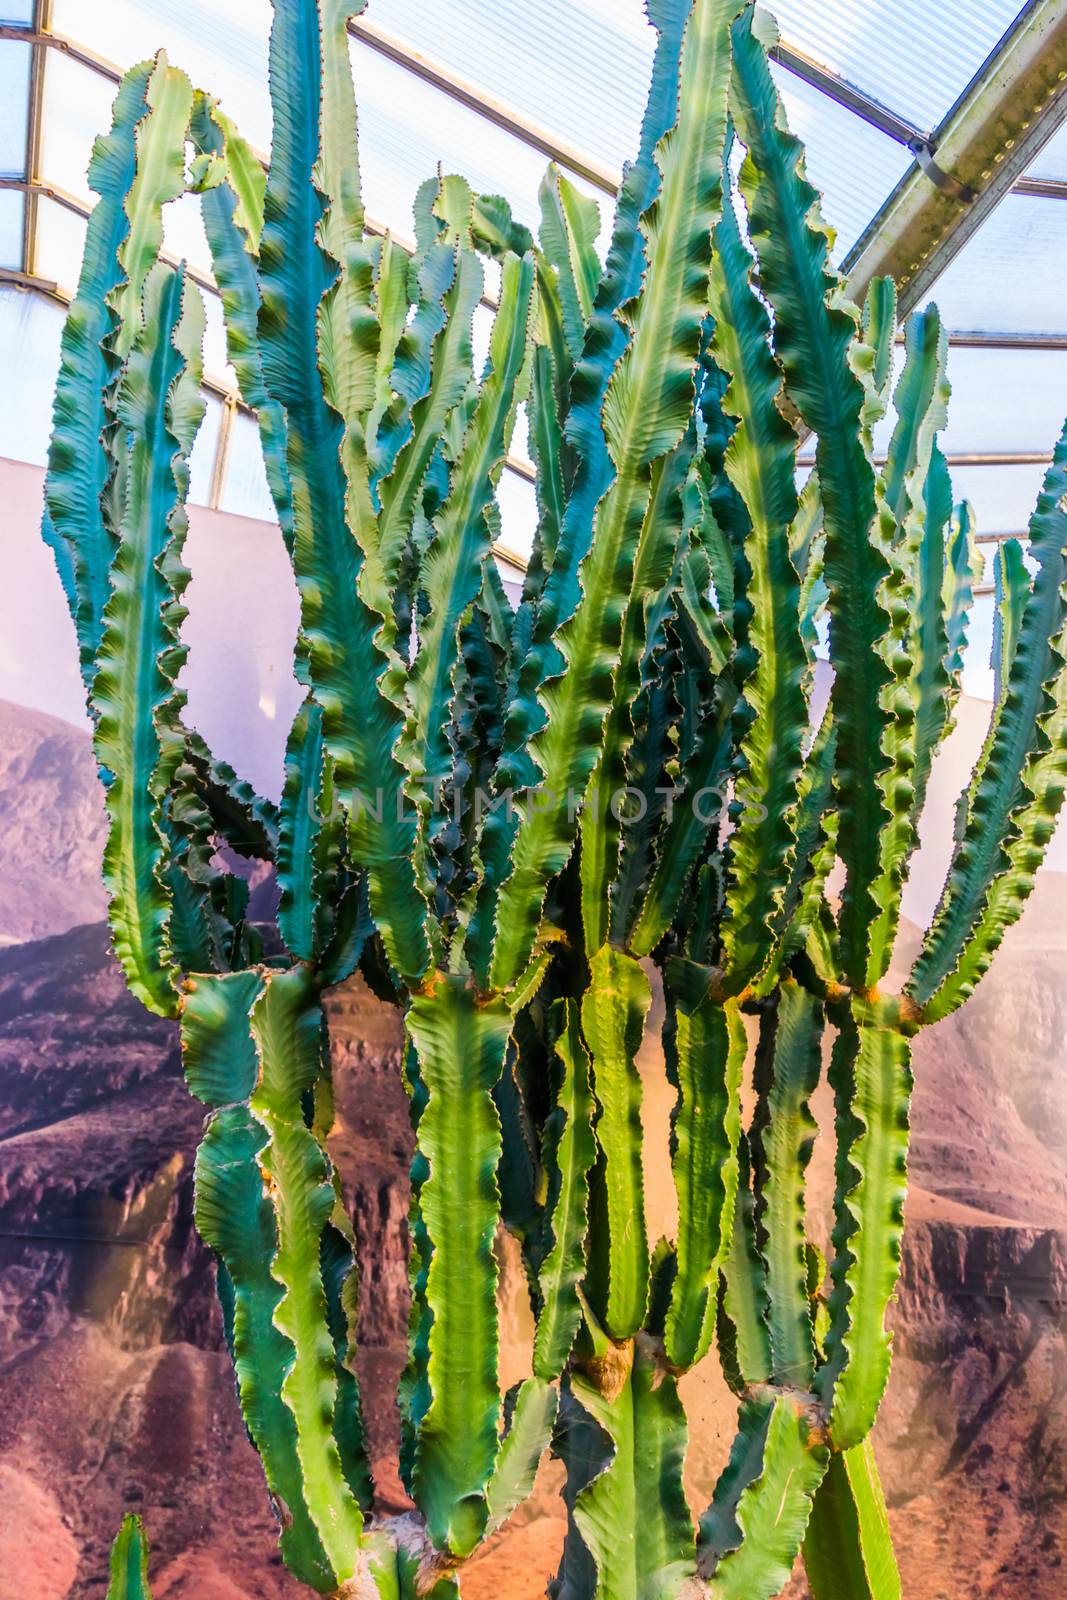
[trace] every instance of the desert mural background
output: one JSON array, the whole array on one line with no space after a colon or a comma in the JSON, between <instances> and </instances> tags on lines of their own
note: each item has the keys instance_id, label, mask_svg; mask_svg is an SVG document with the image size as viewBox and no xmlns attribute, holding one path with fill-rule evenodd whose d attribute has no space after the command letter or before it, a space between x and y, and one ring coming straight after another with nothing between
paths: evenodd
<instances>
[{"instance_id":1,"label":"desert mural background","mask_svg":"<svg viewBox=\"0 0 1067 1600\"><path fill-rule=\"evenodd\" d=\"M100 874L104 816L82 703L73 633L50 557L40 542L41 472L35 467L1 461L5 583L0 586L0 1600L104 1600L108 1547L125 1509L141 1511L149 1529L156 1600L292 1600L304 1592L281 1569L260 1466L243 1430L215 1299L212 1267L192 1228L192 1165L203 1113L182 1085L175 1028L148 1015L127 995L109 951ZM1061 827L1032 901L973 1001L917 1043L912 1173L891 1385L875 1437L908 1600L1063 1600L1067 1546L1067 830ZM291 669L296 603L277 528L194 506L190 536L188 715L215 750L264 792L278 792L286 727L299 697ZM410 1142L397 1021L355 981L332 998L338 1121L333 1143L364 1253L360 1365L383 1507L405 1504L392 1459L398 1430L392 1398L406 1339L406 1174ZM465 1600L536 1600L555 1570L564 1530L557 1463L544 1462L535 1495L464 1574ZM946 863L955 795L983 738L989 703L965 697L955 733L934 771L922 845L906 894L902 955L933 908ZM684 1382L692 1430L687 1475L695 1510L703 1509L734 1432L735 1407L711 1360ZM652 1237L674 1224L667 1144L669 1105L652 1015L643 1057L646 1121L656 1153L645 1175ZM531 1328L518 1261L502 1237L502 1381L522 1378ZM818 1141L811 1171L811 1233L826 1238L833 1161L828 1142ZM974 643L971 678L980 677L989 639ZM270 915L271 883L259 883L253 903Z\"/></svg>"},{"instance_id":2,"label":"desert mural background","mask_svg":"<svg viewBox=\"0 0 1067 1600\"><path fill-rule=\"evenodd\" d=\"M125 1508L143 1512L152 1538L155 1591L160 1600L276 1600L300 1592L279 1566L259 1465L243 1433L215 1306L212 1268L191 1227L191 1166L202 1114L182 1086L173 1026L149 1018L126 994L109 952L98 876L103 825L88 735L56 718L3 701L0 705L0 1481L0 1593L8 1600L99 1600L106 1588L106 1547ZM1067 928L1067 877L1050 871L982 991L955 1019L919 1041L914 1152L892 1383L876 1437L908 1600L1050 1600L1063 1595L1067 1521ZM354 981L332 1001L339 1112L334 1144L365 1251L361 1360L384 1504L404 1499L389 1459L396 1431L391 1392L402 1358L407 1296L404 1260L408 1134L396 1022ZM553 1571L563 1530L555 1464L544 1463L535 1498L472 1566L464 1588L471 1600L533 1600ZM686 1379L692 1429L688 1477L696 1503L707 1493L733 1432L732 1403L710 1366ZM661 1155L648 1177L652 1226L670 1225L666 1100L652 1036L646 1043L647 1117ZM504 1241L504 1379L520 1377L528 1325L518 1267ZM828 1199L829 1153L820 1150L813 1169L814 1212Z\"/></svg>"}]
</instances>

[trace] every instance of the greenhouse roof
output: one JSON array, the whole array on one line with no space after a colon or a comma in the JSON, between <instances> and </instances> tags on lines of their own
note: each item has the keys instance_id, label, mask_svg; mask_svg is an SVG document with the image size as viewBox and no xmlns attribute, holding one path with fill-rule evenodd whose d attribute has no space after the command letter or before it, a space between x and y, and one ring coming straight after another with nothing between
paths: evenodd
<instances>
[{"instance_id":1,"label":"greenhouse roof","mask_svg":"<svg viewBox=\"0 0 1067 1600\"><path fill-rule=\"evenodd\" d=\"M1062 291L1067 219L1067 0L883 0L769 0L782 34L775 69L793 128L807 144L809 172L825 196L824 213L837 234L836 257L858 295L874 271L892 270L907 305L936 299L950 332L954 397L944 441L959 496L972 499L986 542L1023 531L1067 405L1067 307ZM639 0L374 0L349 29L360 112L365 197L375 227L406 237L416 188L439 164L510 200L521 217L535 221L537 189L548 157L554 159L609 212L622 165L635 146L654 38ZM125 67L161 48L212 94L262 152L271 138L266 66L272 5L259 0L0 0L0 349L21 381L0 412L0 456L44 462L62 311L76 280L91 195L85 178L93 137L109 124L115 82ZM272 517L253 424L239 409L217 300L208 294L209 415L193 461L193 501L253 517ZM534 515L530 470L519 439L500 488L505 541L521 551ZM207 247L192 199L168 207L165 246L211 288Z\"/></svg>"}]
</instances>

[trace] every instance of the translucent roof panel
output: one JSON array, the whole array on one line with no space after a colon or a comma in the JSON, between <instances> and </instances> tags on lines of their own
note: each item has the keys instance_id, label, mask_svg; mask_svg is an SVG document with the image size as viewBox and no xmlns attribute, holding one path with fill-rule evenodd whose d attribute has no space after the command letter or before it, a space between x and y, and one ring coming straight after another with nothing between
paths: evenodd
<instances>
[{"instance_id":1,"label":"translucent roof panel","mask_svg":"<svg viewBox=\"0 0 1067 1600\"><path fill-rule=\"evenodd\" d=\"M220 505L222 510L257 520L275 521L275 512L268 485L257 425L253 418L239 414L234 420L230 439L226 473Z\"/></svg>"},{"instance_id":2,"label":"translucent roof panel","mask_svg":"<svg viewBox=\"0 0 1067 1600\"><path fill-rule=\"evenodd\" d=\"M909 151L780 66L773 68L774 75L784 101L790 128L806 145L808 175L823 195L822 214L837 234L835 257L838 262L862 233L868 221L914 161Z\"/></svg>"},{"instance_id":3,"label":"translucent roof panel","mask_svg":"<svg viewBox=\"0 0 1067 1600\"><path fill-rule=\"evenodd\" d=\"M1067 303L1064 296L1064 261L1067 250L1067 202L1014 193L1006 197L942 275L931 292L950 328L965 330L987 330L1027 334L1067 332ZM1012 292L1015 285L1023 286L1024 292Z\"/></svg>"},{"instance_id":4,"label":"translucent roof panel","mask_svg":"<svg viewBox=\"0 0 1067 1600\"><path fill-rule=\"evenodd\" d=\"M969 501L975 506L979 534L1022 534L1028 526L1045 473L1045 467L1039 464L1026 465L953 467L952 472L955 499Z\"/></svg>"},{"instance_id":5,"label":"translucent roof panel","mask_svg":"<svg viewBox=\"0 0 1067 1600\"><path fill-rule=\"evenodd\" d=\"M219 383L229 392L237 392L236 374L228 362L227 353L226 333L221 301L216 294L206 291L203 295L206 317L204 344L204 370L207 377Z\"/></svg>"},{"instance_id":6,"label":"translucent roof panel","mask_svg":"<svg viewBox=\"0 0 1067 1600\"><path fill-rule=\"evenodd\" d=\"M498 487L497 497L501 513L501 542L508 550L524 561L529 557L537 522L537 509L535 491L531 483L511 472L502 473Z\"/></svg>"},{"instance_id":7,"label":"translucent roof panel","mask_svg":"<svg viewBox=\"0 0 1067 1600\"><path fill-rule=\"evenodd\" d=\"M606 167L617 171L636 149L654 35L637 0L613 6L606 0L540 0L536 17L510 0L439 0L429 9L410 0L377 0L372 20L416 49L425 51ZM438 166L463 171L482 190L503 193L526 221L537 220L536 194L546 156L361 42L353 46L368 211L375 220L409 234L414 191ZM179 9L159 0L99 0L89 18L79 0L57 0L54 24L124 66L164 45L172 58L217 95L255 145L265 149L271 134L265 75L270 13L269 0L238 0L224 26L201 0ZM809 145L811 174L825 193L825 211L844 253L911 161L902 148L788 73L777 72L792 124ZM83 197L93 135L106 123L111 89L106 82L63 58L49 70L55 89L46 108L46 169L55 182ZM601 195L607 226L610 201Z\"/></svg>"},{"instance_id":8,"label":"translucent roof panel","mask_svg":"<svg viewBox=\"0 0 1067 1600\"><path fill-rule=\"evenodd\" d=\"M543 154L367 46L354 41L352 53L359 105L364 196L368 214L410 236L412 229L412 204L419 185L442 165L446 172L460 172L481 192L503 194L522 221L536 225L538 214L537 192L547 164Z\"/></svg>"},{"instance_id":9,"label":"translucent roof panel","mask_svg":"<svg viewBox=\"0 0 1067 1600\"><path fill-rule=\"evenodd\" d=\"M432 62L611 175L635 153L655 37L641 0L373 0L359 23ZM763 0L777 16L784 41L924 131L937 127L1015 21L1023 0ZM535 224L546 154L424 78L361 39L352 45L368 214L409 238L416 190L438 167L463 173L482 191L504 194L524 221ZM257 149L267 151L272 127L266 76L272 0L52 0L51 27L123 69L161 48L220 102ZM935 296L950 329L1025 335L1067 334L1061 288L1067 206L1051 199L1011 196L966 246L936 286ZM950 371L955 391L945 448L958 455L1048 452L1059 434L1067 401L1067 353L952 347ZM78 208L93 202L85 180L93 139L108 126L114 84L58 50L46 52L40 177L71 204L40 196L33 271L68 296L77 282L85 230ZM809 175L823 193L823 214L836 233L835 260L841 261L912 163L911 152L778 63L774 69L792 128L807 144ZM47 441L61 307L6 287L0 291L0 355L34 378L0 416L0 452L42 462ZM227 412L213 391L192 465L192 499L261 521L274 520L253 418ZM955 494L973 500L980 528L989 534L1024 531L1044 472L1039 464L954 467ZM0 41L0 175L24 175L31 48ZM523 475L505 470L499 488L504 546L527 551L537 514L533 488ZM165 208L165 248L204 275L211 264L196 203L188 198ZM208 292L205 364L212 390L233 391L219 301ZM24 195L0 189L0 267L22 268ZM1030 167L1033 176L1067 180L1067 124ZM32 25L31 0L0 0L0 20ZM483 359L492 319L483 307L476 316L475 344ZM613 209L610 195L581 183L600 202L605 240ZM516 462L529 453L524 416L510 445ZM980 631L986 639L989 601L982 598ZM972 659L968 669L987 676L987 664Z\"/></svg>"},{"instance_id":10,"label":"translucent roof panel","mask_svg":"<svg viewBox=\"0 0 1067 1600\"><path fill-rule=\"evenodd\" d=\"M110 127L116 87L106 78L54 50L49 50L45 60L41 156L41 170L50 182L87 204L96 199L88 185L87 172L95 138Z\"/></svg>"},{"instance_id":11,"label":"translucent roof panel","mask_svg":"<svg viewBox=\"0 0 1067 1600\"><path fill-rule=\"evenodd\" d=\"M948 409L948 427L939 435L941 446L950 455L1008 455L1050 452L1059 437L1067 409L1067 352L1056 350L1003 349L954 344L949 349L948 374L952 392ZM883 455L888 448L894 422L892 413L876 426L874 438L876 452ZM901 346L895 351L895 369L898 376L904 360ZM992 478L986 477L982 485L987 494Z\"/></svg>"},{"instance_id":12,"label":"translucent roof panel","mask_svg":"<svg viewBox=\"0 0 1067 1600\"><path fill-rule=\"evenodd\" d=\"M25 201L24 195L16 190L0 190L0 268L18 270L21 264L23 243L23 225Z\"/></svg>"},{"instance_id":13,"label":"translucent roof panel","mask_svg":"<svg viewBox=\"0 0 1067 1600\"><path fill-rule=\"evenodd\" d=\"M1044 147L1035 158L1028 170L1029 176L1067 181L1067 121L1052 136Z\"/></svg>"},{"instance_id":14,"label":"translucent roof panel","mask_svg":"<svg viewBox=\"0 0 1067 1600\"><path fill-rule=\"evenodd\" d=\"M950 349L949 372L953 392L949 408L949 424L941 442L948 453L1020 453L1052 449L1060 434L1067 409L1067 352L963 348Z\"/></svg>"},{"instance_id":15,"label":"translucent roof panel","mask_svg":"<svg viewBox=\"0 0 1067 1600\"><path fill-rule=\"evenodd\" d=\"M198 85L222 99L227 113L238 123L245 136L260 149L266 149L271 134L267 74L268 40L273 9L270 0L227 0L223 6L212 0L184 0L180 6L169 0L65 0L53 0L53 31L85 42L100 55L126 67L164 47L174 63L190 74Z\"/></svg>"},{"instance_id":16,"label":"translucent roof panel","mask_svg":"<svg viewBox=\"0 0 1067 1600\"><path fill-rule=\"evenodd\" d=\"M32 46L20 41L0 41L0 176L19 177L25 173L30 71Z\"/></svg>"},{"instance_id":17,"label":"translucent roof panel","mask_svg":"<svg viewBox=\"0 0 1067 1600\"><path fill-rule=\"evenodd\" d=\"M995 48L1022 8L1017 0L859 0L766 0L767 8L776 15L783 38L926 132L937 126Z\"/></svg>"},{"instance_id":18,"label":"translucent roof panel","mask_svg":"<svg viewBox=\"0 0 1067 1600\"><path fill-rule=\"evenodd\" d=\"M41 466L45 464L51 424L53 391L58 365L64 314L61 307L36 293L8 285L0 285L0 371L19 374L18 383L0 383L0 455Z\"/></svg>"},{"instance_id":19,"label":"translucent roof panel","mask_svg":"<svg viewBox=\"0 0 1067 1600\"><path fill-rule=\"evenodd\" d=\"M37 204L37 271L42 278L56 283L63 292L72 296L78 283L86 235L86 222L84 218L43 195Z\"/></svg>"},{"instance_id":20,"label":"translucent roof panel","mask_svg":"<svg viewBox=\"0 0 1067 1600\"><path fill-rule=\"evenodd\" d=\"M432 57L564 140L617 171L636 149L655 37L639 0L540 0L520 7L511 0L417 0L375 0L366 14L368 22Z\"/></svg>"},{"instance_id":21,"label":"translucent roof panel","mask_svg":"<svg viewBox=\"0 0 1067 1600\"><path fill-rule=\"evenodd\" d=\"M211 253L204 228L199 197L186 193L178 199L167 204L163 209L164 250L176 259L184 259L194 269L206 274L211 273Z\"/></svg>"},{"instance_id":22,"label":"translucent roof panel","mask_svg":"<svg viewBox=\"0 0 1067 1600\"><path fill-rule=\"evenodd\" d=\"M194 445L190 461L189 498L192 504L207 505L211 504L216 458L216 449L220 432L223 406L221 402L213 396L207 396L205 416Z\"/></svg>"}]
</instances>

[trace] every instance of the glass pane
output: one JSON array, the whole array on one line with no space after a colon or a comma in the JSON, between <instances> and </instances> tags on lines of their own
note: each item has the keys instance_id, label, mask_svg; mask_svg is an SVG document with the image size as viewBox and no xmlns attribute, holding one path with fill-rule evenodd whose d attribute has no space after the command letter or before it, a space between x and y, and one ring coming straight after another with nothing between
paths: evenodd
<instances>
[{"instance_id":1,"label":"glass pane","mask_svg":"<svg viewBox=\"0 0 1067 1600\"><path fill-rule=\"evenodd\" d=\"M8 286L0 286L0 368L6 373L18 373L18 382L0 384L0 456L44 466L51 427L53 389L59 363L60 341L64 319L63 308L40 294Z\"/></svg>"},{"instance_id":2,"label":"glass pane","mask_svg":"<svg viewBox=\"0 0 1067 1600\"><path fill-rule=\"evenodd\" d=\"M1028 171L1029 176L1067 180L1067 122L1058 129L1035 159Z\"/></svg>"},{"instance_id":3,"label":"glass pane","mask_svg":"<svg viewBox=\"0 0 1067 1600\"><path fill-rule=\"evenodd\" d=\"M368 21L439 61L556 136L617 171L636 151L655 37L638 0L483 0L437 0L429 7L424 0L376 0ZM366 85L357 83L362 98ZM368 59L366 73L374 72Z\"/></svg>"},{"instance_id":4,"label":"glass pane","mask_svg":"<svg viewBox=\"0 0 1067 1600\"><path fill-rule=\"evenodd\" d=\"M819 92L776 65L774 75L785 104L790 128L807 147L807 173L815 187L823 192L823 219L838 232L833 258L838 262L860 235L888 194L912 164L913 158L907 150Z\"/></svg>"},{"instance_id":5,"label":"glass pane","mask_svg":"<svg viewBox=\"0 0 1067 1600\"><path fill-rule=\"evenodd\" d=\"M240 412L234 419L231 433L220 509L239 516L274 523L277 519L267 480L260 444L258 426L254 418Z\"/></svg>"},{"instance_id":6,"label":"glass pane","mask_svg":"<svg viewBox=\"0 0 1067 1600\"><path fill-rule=\"evenodd\" d=\"M176 260L184 260L196 270L211 274L211 255L203 225L199 196L186 194L163 207L163 249Z\"/></svg>"},{"instance_id":7,"label":"glass pane","mask_svg":"<svg viewBox=\"0 0 1067 1600\"><path fill-rule=\"evenodd\" d=\"M37 271L39 276L56 282L61 289L72 295L77 287L85 245L86 219L42 195L37 210Z\"/></svg>"},{"instance_id":8,"label":"glass pane","mask_svg":"<svg viewBox=\"0 0 1067 1600\"><path fill-rule=\"evenodd\" d=\"M33 15L34 9L33 0L0 0L0 21L10 25L31 27L34 19Z\"/></svg>"},{"instance_id":9,"label":"glass pane","mask_svg":"<svg viewBox=\"0 0 1067 1600\"><path fill-rule=\"evenodd\" d=\"M506 468L501 475L497 490L497 498L501 515L500 545L507 551L515 554L524 562L529 557L537 522L536 498L533 484Z\"/></svg>"},{"instance_id":10,"label":"glass pane","mask_svg":"<svg viewBox=\"0 0 1067 1600\"><path fill-rule=\"evenodd\" d=\"M206 412L194 445L190 463L189 502L194 505L207 506L210 502L214 474L216 450L221 424L222 404L215 396L206 395Z\"/></svg>"},{"instance_id":11,"label":"glass pane","mask_svg":"<svg viewBox=\"0 0 1067 1600\"><path fill-rule=\"evenodd\" d=\"M965 693L979 699L992 700L994 692L994 674L991 661L994 624L994 601L992 595L982 594L975 598L968 631L968 643L963 665L963 685Z\"/></svg>"},{"instance_id":12,"label":"glass pane","mask_svg":"<svg viewBox=\"0 0 1067 1600\"><path fill-rule=\"evenodd\" d=\"M949 373L953 388L947 429L941 440L949 453L1051 451L1062 431L1067 405L1067 352L1002 351L954 347L950 350Z\"/></svg>"},{"instance_id":13,"label":"glass pane","mask_svg":"<svg viewBox=\"0 0 1067 1600\"><path fill-rule=\"evenodd\" d=\"M1031 333L1067 331L1067 312L1063 292L1063 264L1067 243L1067 204L1059 200L1009 194L938 280L932 293L950 329Z\"/></svg>"},{"instance_id":14,"label":"glass pane","mask_svg":"<svg viewBox=\"0 0 1067 1600\"><path fill-rule=\"evenodd\" d=\"M204 374L219 383L229 391L236 392L237 387L236 375L226 357L226 335L221 301L217 295L203 288L206 319L204 346Z\"/></svg>"},{"instance_id":15,"label":"glass pane","mask_svg":"<svg viewBox=\"0 0 1067 1600\"><path fill-rule=\"evenodd\" d=\"M32 48L29 44L15 41L0 41L0 175L11 177L24 177L26 169L26 148L30 69Z\"/></svg>"},{"instance_id":16,"label":"glass pane","mask_svg":"<svg viewBox=\"0 0 1067 1600\"><path fill-rule=\"evenodd\" d=\"M91 0L54 0L54 30L80 40L124 69L165 47L173 64L185 70L199 87L221 99L226 112L237 122L245 136L261 149L267 149L270 136L270 118L267 85L267 47L272 11L270 0L229 0L222 6L215 0L184 0L180 7L171 0Z\"/></svg>"},{"instance_id":17,"label":"glass pane","mask_svg":"<svg viewBox=\"0 0 1067 1600\"><path fill-rule=\"evenodd\" d=\"M538 217L537 191L547 164L544 156L467 108L361 44L353 44L353 62L359 91L364 192L368 214L409 237L412 232L412 202L421 183L443 165L445 171L462 173L478 191L504 195L523 222L536 225Z\"/></svg>"},{"instance_id":18,"label":"glass pane","mask_svg":"<svg viewBox=\"0 0 1067 1600\"><path fill-rule=\"evenodd\" d=\"M1022 0L890 0L766 0L768 9L777 16L783 38L925 130L932 130L939 124L1015 19Z\"/></svg>"},{"instance_id":19,"label":"glass pane","mask_svg":"<svg viewBox=\"0 0 1067 1600\"><path fill-rule=\"evenodd\" d=\"M23 226L25 198L22 192L14 190L0 190L0 266L13 270L20 270L22 266Z\"/></svg>"},{"instance_id":20,"label":"glass pane","mask_svg":"<svg viewBox=\"0 0 1067 1600\"><path fill-rule=\"evenodd\" d=\"M110 128L116 87L108 79L80 65L56 50L48 52L44 82L41 170L43 178L89 204L95 199L86 179L95 138Z\"/></svg>"},{"instance_id":21,"label":"glass pane","mask_svg":"<svg viewBox=\"0 0 1067 1600\"><path fill-rule=\"evenodd\" d=\"M956 501L967 499L975 506L977 534L1023 534L1027 528L1035 506L1045 472L1044 466L1039 464L1001 467L986 466L955 467L951 470Z\"/></svg>"}]
</instances>

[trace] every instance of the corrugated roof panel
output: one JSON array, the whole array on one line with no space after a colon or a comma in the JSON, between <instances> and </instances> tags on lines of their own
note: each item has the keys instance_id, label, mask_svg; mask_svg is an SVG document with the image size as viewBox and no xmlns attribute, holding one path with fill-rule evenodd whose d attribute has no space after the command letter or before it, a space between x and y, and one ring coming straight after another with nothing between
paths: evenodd
<instances>
[{"instance_id":1,"label":"corrugated roof panel","mask_svg":"<svg viewBox=\"0 0 1067 1600\"><path fill-rule=\"evenodd\" d=\"M947 426L940 435L941 447L949 454L1006 454L1050 452L1060 435L1067 410L1067 351L979 347L955 344L948 349L948 375L951 388ZM880 454L887 450L896 417L892 411L875 427L875 451ZM899 379L905 357L902 345L894 350L894 386ZM984 494L990 493L990 479L982 480Z\"/></svg>"},{"instance_id":2,"label":"corrugated roof panel","mask_svg":"<svg viewBox=\"0 0 1067 1600\"><path fill-rule=\"evenodd\" d=\"M97 198L88 187L87 172L95 138L110 127L115 87L109 80L54 50L49 50L45 62L41 157L41 170L48 181L88 204Z\"/></svg>"},{"instance_id":3,"label":"corrugated roof panel","mask_svg":"<svg viewBox=\"0 0 1067 1600\"><path fill-rule=\"evenodd\" d=\"M1067 245L1067 204L1060 200L1021 195L1008 195L937 281L932 293L949 328L967 330L990 330L1024 333L1067 333L1067 303L1064 296L1064 258Z\"/></svg>"},{"instance_id":4,"label":"corrugated roof panel","mask_svg":"<svg viewBox=\"0 0 1067 1600\"><path fill-rule=\"evenodd\" d=\"M5 373L19 373L19 382L0 384L0 456L43 466L47 459L48 441L51 429L53 392L59 364L60 343L64 317L63 308L42 296L6 285L0 285L0 366Z\"/></svg>"},{"instance_id":5,"label":"corrugated roof panel","mask_svg":"<svg viewBox=\"0 0 1067 1600\"><path fill-rule=\"evenodd\" d=\"M233 418L220 510L259 520L275 522L276 515L267 480L257 424L251 417L240 413Z\"/></svg>"},{"instance_id":6,"label":"corrugated roof panel","mask_svg":"<svg viewBox=\"0 0 1067 1600\"><path fill-rule=\"evenodd\" d=\"M184 259L191 267L210 274L212 265L211 252L203 224L200 200L198 196L187 193L163 207L163 247L168 254L179 260Z\"/></svg>"},{"instance_id":7,"label":"corrugated roof panel","mask_svg":"<svg viewBox=\"0 0 1067 1600\"><path fill-rule=\"evenodd\" d=\"M863 231L872 216L913 161L909 151L779 66L772 68L784 101L790 128L806 144L808 177L823 194L822 216L837 232L835 258L838 262Z\"/></svg>"},{"instance_id":8,"label":"corrugated roof panel","mask_svg":"<svg viewBox=\"0 0 1067 1600\"><path fill-rule=\"evenodd\" d=\"M419 186L442 166L445 173L460 173L480 192L504 195L523 222L536 227L538 219L537 192L548 162L543 154L363 44L354 42L352 50L361 128L361 159L365 202L369 215L409 236L413 232L412 205ZM611 210L609 197L600 195L604 209ZM579 186L598 197L577 179Z\"/></svg>"},{"instance_id":9,"label":"corrugated roof panel","mask_svg":"<svg viewBox=\"0 0 1067 1600\"><path fill-rule=\"evenodd\" d=\"M1019 534L1025 531L1034 510L1046 468L1038 463L1025 465L956 467L952 469L953 488L956 501L968 500L975 506L978 534Z\"/></svg>"},{"instance_id":10,"label":"corrugated roof panel","mask_svg":"<svg viewBox=\"0 0 1067 1600\"><path fill-rule=\"evenodd\" d=\"M22 264L23 222L25 198L22 192L15 190L0 191L0 267L18 271Z\"/></svg>"},{"instance_id":11,"label":"corrugated roof panel","mask_svg":"<svg viewBox=\"0 0 1067 1600\"><path fill-rule=\"evenodd\" d=\"M200 87L220 98L228 115L237 122L246 138L260 148L266 148L270 137L270 113L267 86L267 50L273 8L269 0L227 0L224 6L213 0L183 0L180 6L169 0L54 0L53 31L83 41L98 53L125 68L165 47L173 64L185 70Z\"/></svg>"},{"instance_id":12,"label":"corrugated roof panel","mask_svg":"<svg viewBox=\"0 0 1067 1600\"><path fill-rule=\"evenodd\" d=\"M616 168L635 154L655 38L639 0L464 0L374 0L366 14L367 21L448 66L456 74L488 91L560 138L581 146L599 161Z\"/></svg>"},{"instance_id":13,"label":"corrugated roof panel","mask_svg":"<svg viewBox=\"0 0 1067 1600\"><path fill-rule=\"evenodd\" d=\"M1058 129L1035 159L1028 170L1029 176L1067 180L1067 122Z\"/></svg>"},{"instance_id":14,"label":"corrugated roof panel","mask_svg":"<svg viewBox=\"0 0 1067 1600\"><path fill-rule=\"evenodd\" d=\"M205 416L195 441L189 463L190 475L188 497L192 505L210 505L217 445L221 428L222 404L216 397L208 394L205 398Z\"/></svg>"},{"instance_id":15,"label":"corrugated roof panel","mask_svg":"<svg viewBox=\"0 0 1067 1600\"><path fill-rule=\"evenodd\" d=\"M43 195L37 204L37 271L38 275L59 285L61 289L73 295L78 283L85 246L86 230L85 219Z\"/></svg>"},{"instance_id":16,"label":"corrugated roof panel","mask_svg":"<svg viewBox=\"0 0 1067 1600\"><path fill-rule=\"evenodd\" d=\"M0 41L0 175L7 177L22 177L25 172L30 69L33 47L21 41Z\"/></svg>"},{"instance_id":17,"label":"corrugated roof panel","mask_svg":"<svg viewBox=\"0 0 1067 1600\"><path fill-rule=\"evenodd\" d=\"M1017 0L892 0L765 0L766 7L777 16L783 38L926 131L937 126L1012 24L1021 8Z\"/></svg>"},{"instance_id":18,"label":"corrugated roof panel","mask_svg":"<svg viewBox=\"0 0 1067 1600\"><path fill-rule=\"evenodd\" d=\"M943 447L950 453L994 452L999 453L1051 451L1060 435L1067 410L1067 353L1058 351L1028 351L954 347L950 350L949 375L953 391L949 411L949 425L942 438Z\"/></svg>"}]
</instances>

